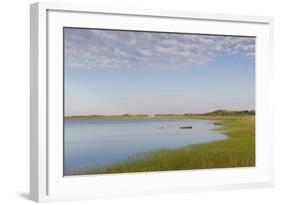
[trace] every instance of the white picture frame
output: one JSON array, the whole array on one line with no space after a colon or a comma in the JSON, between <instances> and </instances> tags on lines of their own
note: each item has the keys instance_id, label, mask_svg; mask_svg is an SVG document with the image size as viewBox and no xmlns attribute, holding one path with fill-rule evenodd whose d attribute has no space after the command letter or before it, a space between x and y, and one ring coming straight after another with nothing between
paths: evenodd
<instances>
[{"instance_id":1,"label":"white picture frame","mask_svg":"<svg viewBox=\"0 0 281 205\"><path fill-rule=\"evenodd\" d=\"M245 16L177 11L164 11L116 8L98 8L93 5L62 3L53 3L39 2L31 5L30 20L30 60L31 78L30 89L31 93L30 100L30 116L31 122L30 133L30 198L36 202L47 201L122 196L198 191L261 187L269 187L273 185L273 141L271 99L271 80L273 73L272 59L273 41L273 18L267 17ZM81 27L108 28L135 30L175 31L182 32L233 35L248 35L257 37L256 66L256 166L252 168L234 168L162 172L106 175L71 177L63 177L62 170L62 97L62 37L61 33L64 26ZM182 25L188 25L188 29ZM97 19L98 23L92 19Z\"/></svg>"}]
</instances>

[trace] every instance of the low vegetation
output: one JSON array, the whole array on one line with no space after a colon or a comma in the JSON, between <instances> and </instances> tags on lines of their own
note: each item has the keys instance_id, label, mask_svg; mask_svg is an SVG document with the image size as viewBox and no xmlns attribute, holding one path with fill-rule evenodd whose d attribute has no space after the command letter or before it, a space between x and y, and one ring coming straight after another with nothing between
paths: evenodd
<instances>
[{"instance_id":1,"label":"low vegetation","mask_svg":"<svg viewBox=\"0 0 281 205\"><path fill-rule=\"evenodd\" d=\"M187 118L206 119L216 120L223 124L219 128L213 127L222 132L228 136L228 139L209 143L183 147L176 149L167 149L159 150L133 156L127 160L112 166L94 169L83 170L83 173L73 173L76 174L98 174L117 173L140 172L158 171L177 170L202 169L211 168L245 167L255 166L255 119L254 112L243 112L239 114L231 112L231 114L225 115L226 111L217 111L207 114L186 116ZM159 118L164 116L155 116Z\"/></svg>"},{"instance_id":2,"label":"low vegetation","mask_svg":"<svg viewBox=\"0 0 281 205\"><path fill-rule=\"evenodd\" d=\"M68 120L83 119L87 120L90 119L136 119L149 118L151 117L147 114L123 114L121 115L87 115L71 116L67 116L64 118Z\"/></svg>"},{"instance_id":3,"label":"low vegetation","mask_svg":"<svg viewBox=\"0 0 281 205\"><path fill-rule=\"evenodd\" d=\"M255 115L255 110L247 110L237 111L221 110L217 110L211 112L199 114L198 113L194 114L190 113L184 114L157 114L153 115L143 114L132 114L112 115L87 115L71 116L67 116L64 118L69 119L117 119L124 119L129 118L127 119L152 118L190 118L194 117L196 118L206 116L216 116L214 117L221 116L248 116Z\"/></svg>"}]
</instances>

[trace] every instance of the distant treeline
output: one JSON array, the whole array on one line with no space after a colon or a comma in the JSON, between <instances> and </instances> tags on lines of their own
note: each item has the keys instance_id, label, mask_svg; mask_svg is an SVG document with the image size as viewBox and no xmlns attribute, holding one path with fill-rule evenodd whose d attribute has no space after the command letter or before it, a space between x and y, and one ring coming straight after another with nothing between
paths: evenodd
<instances>
[{"instance_id":1,"label":"distant treeline","mask_svg":"<svg viewBox=\"0 0 281 205\"><path fill-rule=\"evenodd\" d=\"M203 115L210 116L242 116L255 115L255 110L245 110L237 111L221 110L217 110L212 112L206 113Z\"/></svg>"},{"instance_id":2,"label":"distant treeline","mask_svg":"<svg viewBox=\"0 0 281 205\"><path fill-rule=\"evenodd\" d=\"M216 110L211 112L198 114L199 113L195 113L177 114L156 114L155 117L169 117L173 116L176 117L187 116L185 117L192 116L244 116L255 115L255 110L242 110L238 111L222 110Z\"/></svg>"},{"instance_id":3,"label":"distant treeline","mask_svg":"<svg viewBox=\"0 0 281 205\"><path fill-rule=\"evenodd\" d=\"M153 115L143 114L132 114L112 115L93 115L73 116L67 116L66 118L111 118L150 118L154 117L159 118L172 117L184 117L203 116L246 116L255 115L255 110L242 110L238 111L222 110L216 110L211 112L198 114L199 113L195 113L177 114L157 114Z\"/></svg>"},{"instance_id":4,"label":"distant treeline","mask_svg":"<svg viewBox=\"0 0 281 205\"><path fill-rule=\"evenodd\" d=\"M242 110L238 111L222 110L216 110L211 112L198 114L199 113L195 113L177 114L156 114L155 117L173 116L199 116L197 115L204 116L242 116L255 115L255 110Z\"/></svg>"}]
</instances>

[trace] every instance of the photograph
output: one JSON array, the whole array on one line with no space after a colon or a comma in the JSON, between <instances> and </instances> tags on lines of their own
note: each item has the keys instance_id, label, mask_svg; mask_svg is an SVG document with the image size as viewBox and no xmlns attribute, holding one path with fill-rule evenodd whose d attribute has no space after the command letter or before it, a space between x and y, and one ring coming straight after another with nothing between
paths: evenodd
<instances>
[{"instance_id":1,"label":"photograph","mask_svg":"<svg viewBox=\"0 0 281 205\"><path fill-rule=\"evenodd\" d=\"M121 30L94 28L63 27L63 176L95 175L100 174L119 174L130 173L209 169L248 167L255 167L256 163L255 129L256 67L256 36L223 35L208 33L189 33L136 30Z\"/></svg>"}]
</instances>

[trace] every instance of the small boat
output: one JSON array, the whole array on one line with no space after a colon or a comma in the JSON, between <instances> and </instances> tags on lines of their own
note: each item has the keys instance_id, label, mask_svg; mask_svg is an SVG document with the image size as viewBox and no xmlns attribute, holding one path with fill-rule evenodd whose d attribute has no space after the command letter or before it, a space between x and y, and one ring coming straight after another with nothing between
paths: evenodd
<instances>
[{"instance_id":1,"label":"small boat","mask_svg":"<svg viewBox=\"0 0 281 205\"><path fill-rule=\"evenodd\" d=\"M222 123L218 122L216 122L213 124L217 126L218 125L222 125Z\"/></svg>"},{"instance_id":2,"label":"small boat","mask_svg":"<svg viewBox=\"0 0 281 205\"><path fill-rule=\"evenodd\" d=\"M192 129L192 126L183 126L181 127L179 128L181 129Z\"/></svg>"},{"instance_id":3,"label":"small boat","mask_svg":"<svg viewBox=\"0 0 281 205\"><path fill-rule=\"evenodd\" d=\"M158 127L156 128L158 129L164 129L164 126L160 126Z\"/></svg>"}]
</instances>

